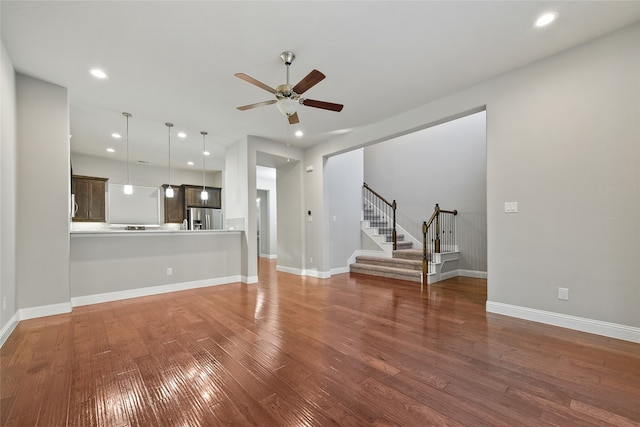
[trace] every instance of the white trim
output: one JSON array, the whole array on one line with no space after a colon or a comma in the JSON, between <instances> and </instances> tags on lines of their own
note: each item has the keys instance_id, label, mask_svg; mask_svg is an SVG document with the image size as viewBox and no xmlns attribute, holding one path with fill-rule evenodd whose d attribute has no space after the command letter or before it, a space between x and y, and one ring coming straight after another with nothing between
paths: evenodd
<instances>
[{"instance_id":1,"label":"white trim","mask_svg":"<svg viewBox=\"0 0 640 427\"><path fill-rule=\"evenodd\" d=\"M302 274L302 270L290 267L283 266L279 265L276 265L276 270L278 271L287 273L301 276Z\"/></svg>"},{"instance_id":2,"label":"white trim","mask_svg":"<svg viewBox=\"0 0 640 427\"><path fill-rule=\"evenodd\" d=\"M330 270L330 274L333 275L347 273L351 272L350 271L350 266L348 266L344 267L334 268Z\"/></svg>"},{"instance_id":3,"label":"white trim","mask_svg":"<svg viewBox=\"0 0 640 427\"><path fill-rule=\"evenodd\" d=\"M242 276L240 281L245 284L251 284L258 283L258 276L249 276L251 277L246 276Z\"/></svg>"},{"instance_id":4,"label":"white trim","mask_svg":"<svg viewBox=\"0 0 640 427\"><path fill-rule=\"evenodd\" d=\"M458 275L461 276L475 278L487 279L488 275L486 271L482 271L468 270L460 269L456 271L458 271Z\"/></svg>"},{"instance_id":5,"label":"white trim","mask_svg":"<svg viewBox=\"0 0 640 427\"><path fill-rule=\"evenodd\" d=\"M303 270L295 268L277 265L276 268L277 271L283 272L300 276L305 276L323 279L331 278L331 272L320 272L316 270L311 270L305 269Z\"/></svg>"},{"instance_id":6,"label":"white trim","mask_svg":"<svg viewBox=\"0 0 640 427\"><path fill-rule=\"evenodd\" d=\"M451 271L440 273L438 282L439 281L443 281L451 278L460 276L462 274L459 274L459 270L451 270ZM435 272L431 274L437 274Z\"/></svg>"},{"instance_id":7,"label":"white trim","mask_svg":"<svg viewBox=\"0 0 640 427\"><path fill-rule=\"evenodd\" d=\"M640 343L640 328L606 322L602 321L535 309L496 302L486 301L486 311L489 312L546 324L552 325L575 330L638 343Z\"/></svg>"},{"instance_id":8,"label":"white trim","mask_svg":"<svg viewBox=\"0 0 640 427\"><path fill-rule=\"evenodd\" d=\"M74 307L101 303L153 295L191 289L240 282L241 276L229 276L224 278L209 279L155 286L119 291L76 297L71 298L71 306Z\"/></svg>"},{"instance_id":9,"label":"white trim","mask_svg":"<svg viewBox=\"0 0 640 427\"><path fill-rule=\"evenodd\" d=\"M20 319L20 314L18 310L7 322L4 327L0 331L0 349L12 333L18 324Z\"/></svg>"},{"instance_id":10,"label":"white trim","mask_svg":"<svg viewBox=\"0 0 640 427\"><path fill-rule=\"evenodd\" d=\"M303 269L303 275L306 276L323 279L326 279L331 277L331 272L314 270L309 270L305 269L304 271Z\"/></svg>"},{"instance_id":11,"label":"white trim","mask_svg":"<svg viewBox=\"0 0 640 427\"><path fill-rule=\"evenodd\" d=\"M63 303L53 304L28 308L24 308L19 310L19 321L26 320L36 318L56 315L61 314L70 313L72 309L72 305L71 302L65 302Z\"/></svg>"},{"instance_id":12,"label":"white trim","mask_svg":"<svg viewBox=\"0 0 640 427\"><path fill-rule=\"evenodd\" d=\"M271 259L277 259L277 254L262 254L262 252L259 256L262 258Z\"/></svg>"}]
</instances>

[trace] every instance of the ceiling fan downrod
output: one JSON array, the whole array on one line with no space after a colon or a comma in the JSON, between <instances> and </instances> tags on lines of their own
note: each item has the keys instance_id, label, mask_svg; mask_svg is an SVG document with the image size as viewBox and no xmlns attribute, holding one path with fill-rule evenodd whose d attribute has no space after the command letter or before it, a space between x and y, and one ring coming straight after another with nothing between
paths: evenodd
<instances>
[{"instance_id":1,"label":"ceiling fan downrod","mask_svg":"<svg viewBox=\"0 0 640 427\"><path fill-rule=\"evenodd\" d=\"M295 59L295 55L293 52L289 51L283 51L280 56L286 66L286 84L289 85L289 67L291 64Z\"/></svg>"}]
</instances>

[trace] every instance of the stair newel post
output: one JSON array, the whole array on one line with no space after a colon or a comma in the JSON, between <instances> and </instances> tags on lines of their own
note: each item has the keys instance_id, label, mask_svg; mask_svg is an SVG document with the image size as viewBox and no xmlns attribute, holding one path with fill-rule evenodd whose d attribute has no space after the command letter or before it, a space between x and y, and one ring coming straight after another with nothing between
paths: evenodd
<instances>
[{"instance_id":1,"label":"stair newel post","mask_svg":"<svg viewBox=\"0 0 640 427\"><path fill-rule=\"evenodd\" d=\"M423 248L422 271L422 285L427 284L428 263L427 254L427 233L428 227L426 221L424 221L422 226L423 242Z\"/></svg>"},{"instance_id":2,"label":"stair newel post","mask_svg":"<svg viewBox=\"0 0 640 427\"><path fill-rule=\"evenodd\" d=\"M434 249L434 253L440 253L441 244L440 239L440 234L439 219L440 211L439 204L436 204L435 211L436 211L435 222L435 234Z\"/></svg>"},{"instance_id":3,"label":"stair newel post","mask_svg":"<svg viewBox=\"0 0 640 427\"><path fill-rule=\"evenodd\" d=\"M393 250L397 250L397 241L396 220L396 202L394 199L392 203L393 221L392 237L393 245Z\"/></svg>"}]
</instances>

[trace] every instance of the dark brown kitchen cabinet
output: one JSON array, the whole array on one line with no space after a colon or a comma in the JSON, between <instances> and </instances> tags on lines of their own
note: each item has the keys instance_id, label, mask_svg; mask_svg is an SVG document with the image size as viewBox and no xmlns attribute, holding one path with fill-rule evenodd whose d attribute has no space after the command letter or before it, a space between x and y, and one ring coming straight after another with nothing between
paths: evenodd
<instances>
[{"instance_id":1,"label":"dark brown kitchen cabinet","mask_svg":"<svg viewBox=\"0 0 640 427\"><path fill-rule=\"evenodd\" d=\"M170 198L164 197L164 223L181 223L186 218L185 205L185 192L183 186L172 186L174 193L174 197ZM163 189L167 189L168 184L163 185Z\"/></svg>"},{"instance_id":2,"label":"dark brown kitchen cabinet","mask_svg":"<svg viewBox=\"0 0 640 427\"><path fill-rule=\"evenodd\" d=\"M183 186L185 193L185 207L196 207L221 208L221 189L217 187L206 187L208 194L208 200L201 200L201 194L203 187L201 186L193 186L185 185Z\"/></svg>"},{"instance_id":3,"label":"dark brown kitchen cabinet","mask_svg":"<svg viewBox=\"0 0 640 427\"><path fill-rule=\"evenodd\" d=\"M106 199L106 188L107 178L102 178L74 175L72 178L72 192L75 202L74 209L75 213L72 219L75 222L106 222L106 215L105 211Z\"/></svg>"}]
</instances>

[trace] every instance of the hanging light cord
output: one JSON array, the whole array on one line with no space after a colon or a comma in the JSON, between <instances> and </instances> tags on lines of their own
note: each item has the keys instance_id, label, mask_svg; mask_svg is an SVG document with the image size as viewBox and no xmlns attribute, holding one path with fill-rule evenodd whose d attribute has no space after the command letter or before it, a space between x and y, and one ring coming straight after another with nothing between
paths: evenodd
<instances>
[{"instance_id":1,"label":"hanging light cord","mask_svg":"<svg viewBox=\"0 0 640 427\"><path fill-rule=\"evenodd\" d=\"M126 133L127 155L127 180L126 184L130 184L130 176L129 155L129 118L133 115L127 112L123 112L122 114L126 117Z\"/></svg>"},{"instance_id":2,"label":"hanging light cord","mask_svg":"<svg viewBox=\"0 0 640 427\"><path fill-rule=\"evenodd\" d=\"M168 145L169 151L168 155L169 175L169 188L171 188L171 127L173 127L173 124L168 122L164 124L168 127Z\"/></svg>"},{"instance_id":3,"label":"hanging light cord","mask_svg":"<svg viewBox=\"0 0 640 427\"><path fill-rule=\"evenodd\" d=\"M205 153L206 149L205 140L207 134L209 134L205 131L201 131L201 133L203 136L203 192L206 191L205 171L205 167L206 157Z\"/></svg>"}]
</instances>

